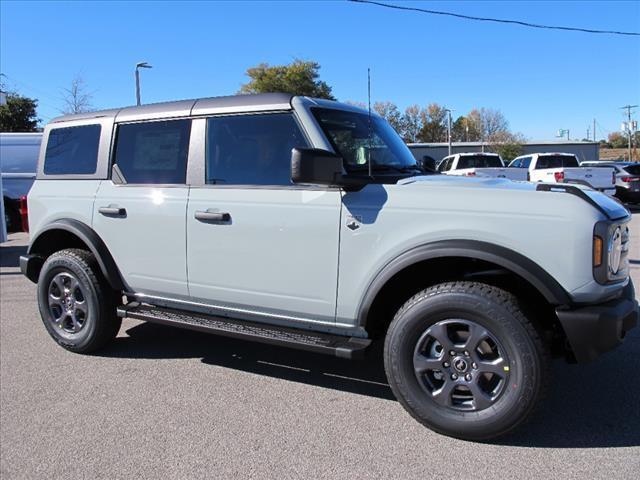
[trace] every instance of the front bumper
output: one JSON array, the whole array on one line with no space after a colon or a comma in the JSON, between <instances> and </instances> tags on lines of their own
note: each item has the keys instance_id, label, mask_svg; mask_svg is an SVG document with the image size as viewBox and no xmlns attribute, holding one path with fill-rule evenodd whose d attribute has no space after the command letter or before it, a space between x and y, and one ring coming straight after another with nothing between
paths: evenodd
<instances>
[{"instance_id":1,"label":"front bumper","mask_svg":"<svg viewBox=\"0 0 640 480\"><path fill-rule=\"evenodd\" d=\"M621 344L627 332L636 326L640 315L638 303L635 297L635 290L631 278L619 298L602 303L569 309L561 307L556 309L557 316L563 328L575 357L579 363L587 363L593 360L602 353L612 350Z\"/></svg>"}]
</instances>

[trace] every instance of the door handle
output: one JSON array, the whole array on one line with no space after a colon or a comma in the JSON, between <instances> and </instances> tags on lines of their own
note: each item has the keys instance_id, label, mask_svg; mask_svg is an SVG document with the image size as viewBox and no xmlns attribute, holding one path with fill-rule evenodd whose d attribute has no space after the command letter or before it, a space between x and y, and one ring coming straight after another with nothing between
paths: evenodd
<instances>
[{"instance_id":1,"label":"door handle","mask_svg":"<svg viewBox=\"0 0 640 480\"><path fill-rule=\"evenodd\" d=\"M102 215L114 217L126 217L126 209L122 207L114 206L108 206L106 207L100 207L98 210Z\"/></svg>"},{"instance_id":2,"label":"door handle","mask_svg":"<svg viewBox=\"0 0 640 480\"><path fill-rule=\"evenodd\" d=\"M230 222L231 218L230 214L225 212L213 212L206 210L208 211L196 211L194 215L195 219L206 222Z\"/></svg>"}]
</instances>

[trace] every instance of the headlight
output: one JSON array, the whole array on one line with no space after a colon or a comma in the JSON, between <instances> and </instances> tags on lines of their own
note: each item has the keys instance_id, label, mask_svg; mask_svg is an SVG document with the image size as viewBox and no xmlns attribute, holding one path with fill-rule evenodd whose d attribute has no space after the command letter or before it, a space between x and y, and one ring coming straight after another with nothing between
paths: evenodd
<instances>
[{"instance_id":1,"label":"headlight","mask_svg":"<svg viewBox=\"0 0 640 480\"><path fill-rule=\"evenodd\" d=\"M622 251L622 231L619 225L614 231L609 241L608 246L608 269L611 274L616 275L619 270L621 265Z\"/></svg>"},{"instance_id":2,"label":"headlight","mask_svg":"<svg viewBox=\"0 0 640 480\"><path fill-rule=\"evenodd\" d=\"M597 282L603 284L607 284L619 282L627 278L629 271L628 255L629 243L629 237L628 220L624 221L603 221L596 223L594 230L593 243L593 267L594 277Z\"/></svg>"}]
</instances>

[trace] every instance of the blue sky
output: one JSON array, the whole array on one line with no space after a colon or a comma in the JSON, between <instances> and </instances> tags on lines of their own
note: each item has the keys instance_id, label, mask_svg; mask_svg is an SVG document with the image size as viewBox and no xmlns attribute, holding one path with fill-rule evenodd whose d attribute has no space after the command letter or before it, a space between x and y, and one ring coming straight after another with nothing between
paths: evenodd
<instances>
[{"instance_id":1,"label":"blue sky","mask_svg":"<svg viewBox=\"0 0 640 480\"><path fill-rule=\"evenodd\" d=\"M45 121L59 114L63 89L80 73L93 93L95 108L110 108L135 103L133 68L138 61L149 61L155 68L142 72L142 98L145 103L186 98L234 94L246 80L245 69L258 63L283 64L300 57L321 63L321 77L331 85L338 100L366 101L366 68L372 69L372 101L391 100L403 109L410 104L442 103L455 110L454 115L463 114L476 106L501 109L513 129L534 140L553 139L557 128L569 128L574 136L582 138L595 116L599 125L598 138L618 129L623 118L620 105L640 103L640 38L544 30L469 21L338 1L292 2L20 2L3 0L0 4L0 68L7 86L40 100L39 116ZM530 22L640 32L640 2L564 2L411 2L411 6L482 16L516 19Z\"/></svg>"}]
</instances>

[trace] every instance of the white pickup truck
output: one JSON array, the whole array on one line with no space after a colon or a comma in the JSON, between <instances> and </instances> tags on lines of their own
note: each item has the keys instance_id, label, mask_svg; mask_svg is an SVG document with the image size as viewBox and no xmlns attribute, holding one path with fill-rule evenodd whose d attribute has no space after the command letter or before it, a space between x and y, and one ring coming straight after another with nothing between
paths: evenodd
<instances>
[{"instance_id":1,"label":"white pickup truck","mask_svg":"<svg viewBox=\"0 0 640 480\"><path fill-rule=\"evenodd\" d=\"M481 177L506 178L512 180L516 180L527 181L527 176L526 172L507 168L499 155L494 153L474 152L470 153L460 153L448 156L442 159L437 166L437 170L441 173L450 175Z\"/></svg>"},{"instance_id":2,"label":"white pickup truck","mask_svg":"<svg viewBox=\"0 0 640 480\"><path fill-rule=\"evenodd\" d=\"M580 167L578 159L574 154L566 153L537 153L516 157L509 165L510 169L519 170L527 173L527 180L533 182L582 184L610 195L615 194L615 172L613 168Z\"/></svg>"}]
</instances>

